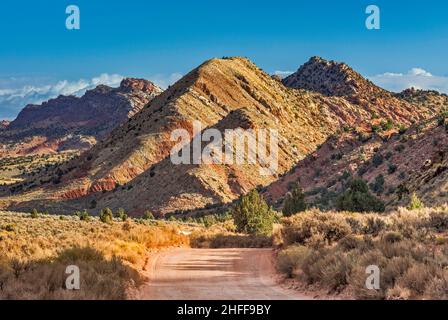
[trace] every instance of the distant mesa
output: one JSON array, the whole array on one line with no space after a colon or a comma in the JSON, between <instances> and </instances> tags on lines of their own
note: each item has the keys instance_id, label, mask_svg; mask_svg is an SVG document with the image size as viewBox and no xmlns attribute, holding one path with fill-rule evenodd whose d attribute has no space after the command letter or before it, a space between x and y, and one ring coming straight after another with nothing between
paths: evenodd
<instances>
[{"instance_id":1,"label":"distant mesa","mask_svg":"<svg viewBox=\"0 0 448 320\"><path fill-rule=\"evenodd\" d=\"M21 148L13 148L11 155L29 153L35 151L44 153L49 151L56 152L61 151L60 147L70 145L71 148L78 149L74 140L89 137L93 141L103 138L116 127L137 113L163 90L148 80L128 78L123 80L118 88L100 85L93 89L86 92L82 97L68 96L61 96L37 105L31 104L26 106L19 114L0 134L0 144L15 146L19 141L36 141L25 145ZM80 144L80 149L90 148L92 145ZM46 144L41 149L38 144ZM73 142L67 144L67 139Z\"/></svg>"}]
</instances>

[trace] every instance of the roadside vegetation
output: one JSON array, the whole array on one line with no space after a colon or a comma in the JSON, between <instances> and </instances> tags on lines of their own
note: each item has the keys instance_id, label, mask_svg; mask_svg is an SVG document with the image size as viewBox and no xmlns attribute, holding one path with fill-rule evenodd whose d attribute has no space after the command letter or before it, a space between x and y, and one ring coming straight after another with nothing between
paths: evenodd
<instances>
[{"instance_id":1,"label":"roadside vegetation","mask_svg":"<svg viewBox=\"0 0 448 320\"><path fill-rule=\"evenodd\" d=\"M282 226L274 236L274 242L280 249L278 256L278 268L287 277L293 279L306 287L320 288L334 294L343 293L358 299L448 299L448 205L437 208L420 208L402 209L390 214L338 212L322 212L314 209L281 219ZM369 290L366 286L366 268L371 265L379 266L380 273L380 290Z\"/></svg>"},{"instance_id":2,"label":"roadside vegetation","mask_svg":"<svg viewBox=\"0 0 448 320\"><path fill-rule=\"evenodd\" d=\"M33 210L30 214L0 213L0 299L126 299L128 290L139 286L144 281L140 272L145 266L148 253L152 250L168 247L189 245L189 238L179 231L189 228L187 226L161 221L137 219L128 219L124 222L122 217L114 217L105 223L95 217L91 217L83 213L71 216L48 216ZM67 277L65 270L68 265L77 265L81 271L81 290L70 291L65 289L65 281Z\"/></svg>"},{"instance_id":3,"label":"roadside vegetation","mask_svg":"<svg viewBox=\"0 0 448 320\"><path fill-rule=\"evenodd\" d=\"M98 217L91 216L87 210L74 212L72 216L48 216L35 209L28 214L0 213L0 299L126 299L129 291L146 281L142 276L150 251L175 246L190 246L196 248L253 248L276 247L278 270L301 288L361 299L448 299L448 206L427 209L416 195L411 196L408 207L391 213L371 212L381 203L371 196L365 183L354 181L339 200L350 208L366 212L326 211L308 207L300 188L295 187L287 197L283 213L275 212L256 190L244 196L223 214L200 216L167 217L157 220L152 212L147 211L139 218L129 218L124 209L112 210L104 207ZM65 268L69 265L78 265L83 273L80 291L65 291ZM380 290L369 290L366 286L366 268L372 264L380 268Z\"/></svg>"}]
</instances>

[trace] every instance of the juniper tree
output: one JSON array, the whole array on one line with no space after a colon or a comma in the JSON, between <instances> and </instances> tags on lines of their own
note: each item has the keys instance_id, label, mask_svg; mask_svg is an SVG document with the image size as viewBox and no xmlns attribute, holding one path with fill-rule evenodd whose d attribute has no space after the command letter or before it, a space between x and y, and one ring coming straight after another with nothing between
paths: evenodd
<instances>
[{"instance_id":1,"label":"juniper tree","mask_svg":"<svg viewBox=\"0 0 448 320\"><path fill-rule=\"evenodd\" d=\"M252 235L271 235L275 216L275 212L268 205L255 189L246 195L242 196L239 202L235 207L232 212L237 231L240 232Z\"/></svg>"},{"instance_id":2,"label":"juniper tree","mask_svg":"<svg viewBox=\"0 0 448 320\"><path fill-rule=\"evenodd\" d=\"M296 213L304 211L307 209L307 205L305 201L305 197L302 190L300 186L296 185L292 191L292 192L288 193L285 200L283 209L282 211L284 216L290 216Z\"/></svg>"}]
</instances>

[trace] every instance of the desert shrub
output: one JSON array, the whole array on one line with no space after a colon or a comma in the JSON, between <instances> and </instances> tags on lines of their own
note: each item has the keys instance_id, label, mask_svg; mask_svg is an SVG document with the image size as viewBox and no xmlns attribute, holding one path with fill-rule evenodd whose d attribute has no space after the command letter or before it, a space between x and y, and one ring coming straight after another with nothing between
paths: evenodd
<instances>
[{"instance_id":1,"label":"desert shrub","mask_svg":"<svg viewBox=\"0 0 448 320\"><path fill-rule=\"evenodd\" d=\"M400 242L403 238L402 234L398 232L395 231L391 231L384 234L383 233L382 240L388 243L393 243Z\"/></svg>"},{"instance_id":2,"label":"desert shrub","mask_svg":"<svg viewBox=\"0 0 448 320\"><path fill-rule=\"evenodd\" d=\"M37 218L39 214L38 210L34 208L34 210L33 208L30 214L30 217L33 218Z\"/></svg>"},{"instance_id":3,"label":"desert shrub","mask_svg":"<svg viewBox=\"0 0 448 320\"><path fill-rule=\"evenodd\" d=\"M364 244L364 240L355 235L349 234L340 240L337 245L343 251L349 251L361 248Z\"/></svg>"},{"instance_id":4,"label":"desert shrub","mask_svg":"<svg viewBox=\"0 0 448 320\"><path fill-rule=\"evenodd\" d=\"M409 194L409 191L406 185L402 183L403 184L398 185L397 190L396 188L396 193L398 197L399 200L402 200L405 195Z\"/></svg>"},{"instance_id":5,"label":"desert shrub","mask_svg":"<svg viewBox=\"0 0 448 320\"><path fill-rule=\"evenodd\" d=\"M364 143L369 141L372 137L372 135L371 134L363 133L359 133L358 136L358 141L362 142Z\"/></svg>"},{"instance_id":6,"label":"desert shrub","mask_svg":"<svg viewBox=\"0 0 448 320\"><path fill-rule=\"evenodd\" d=\"M338 292L347 288L348 293L359 299L420 299L424 298L443 299L448 297L448 249L444 228L447 221L447 206L435 209L428 208L412 211L402 208L398 211L388 215L349 213L324 213L313 210L282 219L281 235L284 247L281 266L284 273L295 276L316 288ZM344 236L338 239L336 245L327 240L325 224L344 220L351 230ZM380 290L369 290L366 285L367 276L366 271L368 266L377 266L380 270ZM286 249L295 248L298 244L303 245L305 254ZM314 245L320 241L320 246Z\"/></svg>"},{"instance_id":7,"label":"desert shrub","mask_svg":"<svg viewBox=\"0 0 448 320\"><path fill-rule=\"evenodd\" d=\"M337 251L336 253L326 256L318 267L321 268L321 277L320 281L324 283L329 287L331 291L341 291L348 285L349 281L348 275L350 274L354 264L353 258L350 254L344 253Z\"/></svg>"},{"instance_id":8,"label":"desert shrub","mask_svg":"<svg viewBox=\"0 0 448 320\"><path fill-rule=\"evenodd\" d=\"M281 231L285 244L293 244L291 243L303 244L307 243L315 235L320 234L327 243L340 240L351 232L350 225L343 219L326 214L322 213L313 212L309 213L296 215L282 220L283 227Z\"/></svg>"},{"instance_id":9,"label":"desert shrub","mask_svg":"<svg viewBox=\"0 0 448 320\"><path fill-rule=\"evenodd\" d=\"M122 220L124 216L128 216L127 215L124 209L125 208L120 208L115 212L114 217L121 220Z\"/></svg>"},{"instance_id":10,"label":"desert shrub","mask_svg":"<svg viewBox=\"0 0 448 320\"><path fill-rule=\"evenodd\" d=\"M432 228L440 232L444 232L444 231L448 230L448 213L446 212L431 212L428 218L422 225L429 228Z\"/></svg>"},{"instance_id":11,"label":"desert shrub","mask_svg":"<svg viewBox=\"0 0 448 320\"><path fill-rule=\"evenodd\" d=\"M83 210L85 211L79 213L79 219L83 221L89 221L90 219L90 215L87 210Z\"/></svg>"},{"instance_id":12,"label":"desert shrub","mask_svg":"<svg viewBox=\"0 0 448 320\"><path fill-rule=\"evenodd\" d=\"M409 268L403 276L398 279L397 284L403 287L409 288L414 295L420 295L424 293L426 289L426 287L429 282L433 277L433 270L427 265L420 263L419 264L415 264Z\"/></svg>"},{"instance_id":13,"label":"desert shrub","mask_svg":"<svg viewBox=\"0 0 448 320\"><path fill-rule=\"evenodd\" d=\"M387 121L382 120L381 122L381 126L382 130L387 131L393 129L395 125L389 118Z\"/></svg>"},{"instance_id":14,"label":"desert shrub","mask_svg":"<svg viewBox=\"0 0 448 320\"><path fill-rule=\"evenodd\" d=\"M385 299L385 287L384 278L380 276L380 290L371 290L366 287L366 281L367 277L366 270L367 267L373 265L378 266L382 270L387 263L387 261L379 250L374 249L367 252L359 255L357 260L358 260L352 271L349 276L349 284L353 291L355 298L360 299Z\"/></svg>"},{"instance_id":15,"label":"desert shrub","mask_svg":"<svg viewBox=\"0 0 448 320\"><path fill-rule=\"evenodd\" d=\"M384 222L381 218L375 217L368 217L364 226L363 227L363 233L376 236L377 235L382 231L386 229L387 225L385 221Z\"/></svg>"},{"instance_id":16,"label":"desert shrub","mask_svg":"<svg viewBox=\"0 0 448 320\"><path fill-rule=\"evenodd\" d=\"M438 275L434 278L433 278L427 283L425 292L424 296L429 299L438 300L448 300L448 271L446 270L440 275Z\"/></svg>"},{"instance_id":17,"label":"desert shrub","mask_svg":"<svg viewBox=\"0 0 448 320\"><path fill-rule=\"evenodd\" d=\"M153 213L151 211L147 210L143 215L142 219L147 220L153 220L155 219Z\"/></svg>"},{"instance_id":18,"label":"desert shrub","mask_svg":"<svg viewBox=\"0 0 448 320\"><path fill-rule=\"evenodd\" d=\"M383 279L382 280L383 284L388 287L394 287L397 281L415 262L413 259L408 256L397 256L387 260L386 264L382 270L381 275Z\"/></svg>"},{"instance_id":19,"label":"desert shrub","mask_svg":"<svg viewBox=\"0 0 448 320\"><path fill-rule=\"evenodd\" d=\"M407 128L403 125L400 125L399 128L399 134L402 135L406 133L407 132Z\"/></svg>"},{"instance_id":20,"label":"desert shrub","mask_svg":"<svg viewBox=\"0 0 448 320\"><path fill-rule=\"evenodd\" d=\"M274 211L267 204L264 200L258 193L256 190L252 190L249 194L242 196L238 204L233 209L232 213L237 231L243 233L254 235L271 235L275 216Z\"/></svg>"},{"instance_id":21,"label":"desert shrub","mask_svg":"<svg viewBox=\"0 0 448 320\"><path fill-rule=\"evenodd\" d=\"M16 228L14 224L7 223L9 224L1 225L0 226L0 230L3 230L9 232L13 232L17 229Z\"/></svg>"},{"instance_id":22,"label":"desert shrub","mask_svg":"<svg viewBox=\"0 0 448 320\"><path fill-rule=\"evenodd\" d=\"M417 193L413 193L410 200L408 207L409 210L415 210L424 208L424 204L423 203L418 197L416 194Z\"/></svg>"},{"instance_id":23,"label":"desert shrub","mask_svg":"<svg viewBox=\"0 0 448 320\"><path fill-rule=\"evenodd\" d=\"M381 174L375 178L374 183L371 183L369 186L372 191L378 194L380 194L384 192L384 182L385 184L384 176Z\"/></svg>"},{"instance_id":24,"label":"desert shrub","mask_svg":"<svg viewBox=\"0 0 448 320\"><path fill-rule=\"evenodd\" d=\"M324 284L331 292L340 291L348 285L348 277L354 264L351 255L337 251L336 252L329 250L321 250L319 251L314 251L308 254L304 259L302 263L302 269L304 277L309 284L317 283Z\"/></svg>"},{"instance_id":25,"label":"desert shrub","mask_svg":"<svg viewBox=\"0 0 448 320\"><path fill-rule=\"evenodd\" d=\"M380 200L369 193L367 185L365 181L360 179L354 179L351 183L346 191L337 199L336 204L336 208L340 211L363 212L373 211L378 212L383 212L385 209L384 203Z\"/></svg>"},{"instance_id":26,"label":"desert shrub","mask_svg":"<svg viewBox=\"0 0 448 320\"><path fill-rule=\"evenodd\" d=\"M397 168L397 166L393 164L389 164L388 167L388 174L394 174L396 172Z\"/></svg>"},{"instance_id":27,"label":"desert shrub","mask_svg":"<svg viewBox=\"0 0 448 320\"><path fill-rule=\"evenodd\" d=\"M341 160L343 158L343 154L339 152L340 153L333 154L331 155L331 159L334 160Z\"/></svg>"},{"instance_id":28,"label":"desert shrub","mask_svg":"<svg viewBox=\"0 0 448 320\"><path fill-rule=\"evenodd\" d=\"M294 272L301 268L301 265L305 259L310 253L310 249L304 246L293 246L281 251L278 255L277 265L280 272L284 274L291 278L294 274Z\"/></svg>"},{"instance_id":29,"label":"desert shrub","mask_svg":"<svg viewBox=\"0 0 448 320\"><path fill-rule=\"evenodd\" d=\"M110 208L106 208L102 210L101 211L99 215L100 221L106 223L111 223L113 220L113 213L111 209Z\"/></svg>"},{"instance_id":30,"label":"desert shrub","mask_svg":"<svg viewBox=\"0 0 448 320\"><path fill-rule=\"evenodd\" d=\"M417 260L422 260L425 255L422 256L420 251L418 247L409 240L406 240L397 242L377 241L376 246L382 253L386 258L390 259L394 257L405 256L410 256Z\"/></svg>"},{"instance_id":31,"label":"desert shrub","mask_svg":"<svg viewBox=\"0 0 448 320\"><path fill-rule=\"evenodd\" d=\"M406 145L401 144L397 145L394 149L396 151L400 153L404 151L406 147L404 146Z\"/></svg>"},{"instance_id":32,"label":"desert shrub","mask_svg":"<svg viewBox=\"0 0 448 320\"><path fill-rule=\"evenodd\" d=\"M293 214L300 212L305 211L307 207L307 205L305 201L305 197L302 190L299 186L295 186L291 193L288 193L285 199L285 201L284 206L282 211L284 216L290 216Z\"/></svg>"},{"instance_id":33,"label":"desert shrub","mask_svg":"<svg viewBox=\"0 0 448 320\"><path fill-rule=\"evenodd\" d=\"M381 154L377 153L373 156L372 161L372 162L375 167L379 167L382 163L383 165L384 160L383 156Z\"/></svg>"},{"instance_id":34,"label":"desert shrub","mask_svg":"<svg viewBox=\"0 0 448 320\"><path fill-rule=\"evenodd\" d=\"M364 165L360 166L357 172L357 175L361 177L366 173L367 173L368 169L368 166Z\"/></svg>"},{"instance_id":35,"label":"desert shrub","mask_svg":"<svg viewBox=\"0 0 448 320\"><path fill-rule=\"evenodd\" d=\"M0 269L0 280L2 288L0 296L9 299L28 299L32 298L43 300L53 299L94 300L127 299L127 289L132 283L139 285L143 284L143 279L138 272L123 264L121 260L115 257L107 259L99 252L89 247L85 248L76 247L63 251L53 259L44 259L27 263L11 261L12 268L10 272ZM67 265L77 265L82 271L80 290L66 290L64 284L67 276L65 272Z\"/></svg>"}]
</instances>

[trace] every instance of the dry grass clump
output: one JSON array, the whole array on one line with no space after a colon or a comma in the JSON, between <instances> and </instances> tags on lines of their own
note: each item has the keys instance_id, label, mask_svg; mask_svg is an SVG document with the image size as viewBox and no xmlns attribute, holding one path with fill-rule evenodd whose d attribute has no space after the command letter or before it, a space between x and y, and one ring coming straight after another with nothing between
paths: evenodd
<instances>
[{"instance_id":1,"label":"dry grass clump","mask_svg":"<svg viewBox=\"0 0 448 320\"><path fill-rule=\"evenodd\" d=\"M26 214L8 213L0 213L0 298L17 299L122 299L126 297L126 288L137 285L142 281L137 271L143 268L149 249L188 245L189 241L188 237L180 233L178 225L159 222L137 222L130 220L122 222L103 223L94 218L89 221L82 221L74 217L39 216L35 219ZM65 291L65 267L73 264L81 268L81 291Z\"/></svg>"},{"instance_id":2,"label":"dry grass clump","mask_svg":"<svg viewBox=\"0 0 448 320\"><path fill-rule=\"evenodd\" d=\"M348 291L358 299L448 299L448 253L447 240L448 206L438 208L409 211L403 208L389 215L323 212L311 210L282 220L283 226L275 235L275 242L284 248L278 253L278 269L286 275L307 283L325 288L330 292ZM369 290L366 286L366 268L372 264L380 268L380 290Z\"/></svg>"},{"instance_id":3,"label":"dry grass clump","mask_svg":"<svg viewBox=\"0 0 448 320\"><path fill-rule=\"evenodd\" d=\"M62 251L57 257L33 261L23 261L15 259L8 261L4 261L0 265L0 298L5 299L80 299L84 300L115 299L126 299L126 292L128 288L142 284L144 280L137 271L115 256L107 260L102 253L92 248L73 248ZM67 276L65 272L68 265L77 265L80 269L80 290L66 290L65 283Z\"/></svg>"}]
</instances>

